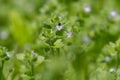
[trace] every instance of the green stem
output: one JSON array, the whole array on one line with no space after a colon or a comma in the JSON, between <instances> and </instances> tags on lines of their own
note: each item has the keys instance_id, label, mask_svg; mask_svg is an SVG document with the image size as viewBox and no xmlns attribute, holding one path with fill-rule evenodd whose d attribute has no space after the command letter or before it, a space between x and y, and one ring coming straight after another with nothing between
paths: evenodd
<instances>
[{"instance_id":1,"label":"green stem","mask_svg":"<svg viewBox=\"0 0 120 80\"><path fill-rule=\"evenodd\" d=\"M117 71L119 67L119 53L118 51L117 56L116 67L115 78L115 80L117 80Z\"/></svg>"},{"instance_id":2,"label":"green stem","mask_svg":"<svg viewBox=\"0 0 120 80\"><path fill-rule=\"evenodd\" d=\"M57 56L60 56L60 48L57 48L56 50L57 52L56 51Z\"/></svg>"},{"instance_id":3,"label":"green stem","mask_svg":"<svg viewBox=\"0 0 120 80\"><path fill-rule=\"evenodd\" d=\"M54 50L51 46L50 50L51 48L51 54L53 54L53 57L55 55Z\"/></svg>"},{"instance_id":4,"label":"green stem","mask_svg":"<svg viewBox=\"0 0 120 80\"><path fill-rule=\"evenodd\" d=\"M116 69L118 69L119 65L119 53L117 53L117 64Z\"/></svg>"},{"instance_id":5,"label":"green stem","mask_svg":"<svg viewBox=\"0 0 120 80\"><path fill-rule=\"evenodd\" d=\"M34 66L32 61L30 62L31 70L31 78L32 76L31 80L34 80Z\"/></svg>"},{"instance_id":6,"label":"green stem","mask_svg":"<svg viewBox=\"0 0 120 80\"><path fill-rule=\"evenodd\" d=\"M33 77L34 75L34 67L32 62L31 64L31 71Z\"/></svg>"},{"instance_id":7,"label":"green stem","mask_svg":"<svg viewBox=\"0 0 120 80\"><path fill-rule=\"evenodd\" d=\"M3 60L2 63L2 64L0 68L1 69L0 72L0 80L4 80L3 72L4 62Z\"/></svg>"}]
</instances>

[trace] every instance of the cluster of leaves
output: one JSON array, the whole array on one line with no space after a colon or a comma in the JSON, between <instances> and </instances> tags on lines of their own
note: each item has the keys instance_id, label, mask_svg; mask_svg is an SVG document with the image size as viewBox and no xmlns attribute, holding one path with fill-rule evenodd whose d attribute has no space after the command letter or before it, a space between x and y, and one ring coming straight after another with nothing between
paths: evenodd
<instances>
[{"instance_id":1,"label":"cluster of leaves","mask_svg":"<svg viewBox=\"0 0 120 80\"><path fill-rule=\"evenodd\" d=\"M104 0L64 0L0 0L0 45L6 47L0 47L0 80L119 80L120 74L119 64L120 64L119 54L120 52L120 31L119 27L120 15L119 16L120 9L119 4L119 0L110 0L109 2Z\"/></svg>"},{"instance_id":2,"label":"cluster of leaves","mask_svg":"<svg viewBox=\"0 0 120 80\"><path fill-rule=\"evenodd\" d=\"M9 52L5 49L7 48L1 47L0 50L0 80L38 80L42 77L38 76L38 75L41 70L40 70L44 61L44 57L39 55L36 53L32 51L25 51L27 52L17 54L13 52Z\"/></svg>"}]
</instances>

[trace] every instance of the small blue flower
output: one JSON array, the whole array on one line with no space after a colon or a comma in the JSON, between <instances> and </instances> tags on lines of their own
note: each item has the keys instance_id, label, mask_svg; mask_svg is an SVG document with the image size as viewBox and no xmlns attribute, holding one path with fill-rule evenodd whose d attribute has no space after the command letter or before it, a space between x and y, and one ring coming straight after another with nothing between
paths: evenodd
<instances>
[{"instance_id":1,"label":"small blue flower","mask_svg":"<svg viewBox=\"0 0 120 80\"><path fill-rule=\"evenodd\" d=\"M110 61L110 57L108 56L105 57L105 62L109 62Z\"/></svg>"},{"instance_id":2,"label":"small blue flower","mask_svg":"<svg viewBox=\"0 0 120 80\"><path fill-rule=\"evenodd\" d=\"M36 57L39 55L33 51L31 51L31 55L35 56Z\"/></svg>"},{"instance_id":3,"label":"small blue flower","mask_svg":"<svg viewBox=\"0 0 120 80\"><path fill-rule=\"evenodd\" d=\"M84 11L87 13L91 12L91 7L88 5L87 4L84 8Z\"/></svg>"},{"instance_id":4,"label":"small blue flower","mask_svg":"<svg viewBox=\"0 0 120 80\"><path fill-rule=\"evenodd\" d=\"M83 42L88 43L92 42L91 41L90 37L86 35L85 34L82 38Z\"/></svg>"},{"instance_id":5,"label":"small blue flower","mask_svg":"<svg viewBox=\"0 0 120 80\"><path fill-rule=\"evenodd\" d=\"M115 10L111 10L110 12L110 16L114 17L118 16L117 12Z\"/></svg>"},{"instance_id":6,"label":"small blue flower","mask_svg":"<svg viewBox=\"0 0 120 80\"><path fill-rule=\"evenodd\" d=\"M72 33L73 32L69 31L67 33L66 31L67 38L71 38L72 37Z\"/></svg>"},{"instance_id":7,"label":"small blue flower","mask_svg":"<svg viewBox=\"0 0 120 80\"><path fill-rule=\"evenodd\" d=\"M56 26L56 28L59 32L62 28L63 29L64 26L60 23L59 22Z\"/></svg>"},{"instance_id":8,"label":"small blue flower","mask_svg":"<svg viewBox=\"0 0 120 80\"><path fill-rule=\"evenodd\" d=\"M8 37L8 32L6 31L1 31L0 36L0 37L2 40L6 40Z\"/></svg>"}]
</instances>

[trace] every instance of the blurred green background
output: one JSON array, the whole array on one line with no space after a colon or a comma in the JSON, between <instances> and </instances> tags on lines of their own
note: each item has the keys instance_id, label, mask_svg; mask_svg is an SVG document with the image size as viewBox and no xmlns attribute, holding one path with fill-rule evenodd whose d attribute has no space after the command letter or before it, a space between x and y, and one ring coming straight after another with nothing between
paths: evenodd
<instances>
[{"instance_id":1,"label":"blurred green background","mask_svg":"<svg viewBox=\"0 0 120 80\"><path fill-rule=\"evenodd\" d=\"M0 46L5 46L8 50L18 54L18 53L27 54L26 50L30 51L34 51L45 58L45 62L42 65L37 65L35 72L34 79L28 79L23 77L24 71L19 74L13 73L14 75L20 77L14 80L120 80L120 71L119 67L120 61L119 57L120 49L120 38L119 40L120 34L120 0L0 0ZM55 26L60 23L64 26L62 30L58 31ZM23 65L22 64L21 60L19 65L16 61L14 65L16 71L18 68L23 69L17 66ZM71 31L71 38L67 37L70 33ZM39 64L39 61L35 63ZM19 75L22 75L22 79ZM19 58L18 62L19 63ZM23 61L24 64L24 60Z\"/></svg>"},{"instance_id":2,"label":"blurred green background","mask_svg":"<svg viewBox=\"0 0 120 80\"><path fill-rule=\"evenodd\" d=\"M76 25L74 26L78 26L77 23L79 22L76 22L74 17L79 16L78 19L79 20L81 25L80 27L84 27L91 26L88 24L91 24L95 22L97 25L97 23L103 25L101 26L106 26L107 22L107 19L109 15L110 11L115 10L117 14L118 13L120 12L120 7L119 5L120 1L118 0L68 0L46 0L0 0L0 30L1 36L0 41L0 45L6 46L7 48L11 49L15 48L16 45L22 47L28 44L34 43L35 40L38 36L40 31L39 29L43 26L41 26L45 21L46 23L48 19L53 17L54 14L54 16L61 15L65 16L64 18L68 19L73 17L74 18L72 22L74 24ZM84 9L86 6L90 6L91 10L92 11L88 14L84 13ZM91 19L91 16L96 17L96 20L88 20L88 22L87 19L89 19ZM71 22L70 20L66 20L66 24L67 23ZM113 31L114 34L117 31ZM86 19L86 16L88 18ZM105 24L102 23L104 22ZM85 32L87 33L86 30ZM98 16L98 20L97 18ZM81 31L83 31L82 29ZM117 36L116 34L115 36ZM105 32L105 29L104 30Z\"/></svg>"}]
</instances>

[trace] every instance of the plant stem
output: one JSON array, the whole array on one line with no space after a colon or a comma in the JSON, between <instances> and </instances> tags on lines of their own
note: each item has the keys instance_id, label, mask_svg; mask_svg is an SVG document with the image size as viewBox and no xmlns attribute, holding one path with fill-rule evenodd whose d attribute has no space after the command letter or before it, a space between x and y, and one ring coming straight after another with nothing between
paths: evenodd
<instances>
[{"instance_id":1,"label":"plant stem","mask_svg":"<svg viewBox=\"0 0 120 80\"><path fill-rule=\"evenodd\" d=\"M34 67L32 62L31 64L31 71L33 77L34 75Z\"/></svg>"},{"instance_id":2,"label":"plant stem","mask_svg":"<svg viewBox=\"0 0 120 80\"><path fill-rule=\"evenodd\" d=\"M0 80L4 80L3 72L4 62L3 60L0 68Z\"/></svg>"},{"instance_id":3,"label":"plant stem","mask_svg":"<svg viewBox=\"0 0 120 80\"><path fill-rule=\"evenodd\" d=\"M30 62L31 70L31 75L32 79L30 80L34 80L34 66L32 61Z\"/></svg>"},{"instance_id":4,"label":"plant stem","mask_svg":"<svg viewBox=\"0 0 120 80\"><path fill-rule=\"evenodd\" d=\"M117 71L119 67L119 53L118 51L117 56L116 67L115 78L115 80L117 80Z\"/></svg>"},{"instance_id":5,"label":"plant stem","mask_svg":"<svg viewBox=\"0 0 120 80\"><path fill-rule=\"evenodd\" d=\"M118 69L119 65L119 51L117 54L117 64L116 69Z\"/></svg>"}]
</instances>

